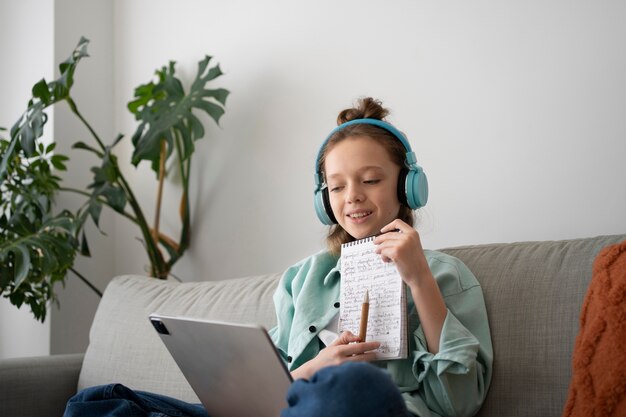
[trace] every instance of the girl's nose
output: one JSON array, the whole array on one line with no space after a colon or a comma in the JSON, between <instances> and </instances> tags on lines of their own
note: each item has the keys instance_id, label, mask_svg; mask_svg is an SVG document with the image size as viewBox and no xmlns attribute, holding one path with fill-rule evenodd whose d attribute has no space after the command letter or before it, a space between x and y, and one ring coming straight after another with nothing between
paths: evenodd
<instances>
[{"instance_id":1,"label":"girl's nose","mask_svg":"<svg viewBox=\"0 0 626 417\"><path fill-rule=\"evenodd\" d=\"M360 187L356 186L350 186L349 185L347 195L346 193L347 202L352 203L356 203L364 201L365 197Z\"/></svg>"}]
</instances>

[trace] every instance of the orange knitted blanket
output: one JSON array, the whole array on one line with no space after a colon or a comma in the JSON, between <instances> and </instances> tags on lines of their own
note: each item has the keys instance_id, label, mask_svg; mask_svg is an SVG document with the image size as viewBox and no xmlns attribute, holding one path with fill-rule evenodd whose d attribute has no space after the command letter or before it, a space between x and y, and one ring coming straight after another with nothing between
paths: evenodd
<instances>
[{"instance_id":1,"label":"orange knitted blanket","mask_svg":"<svg viewBox=\"0 0 626 417\"><path fill-rule=\"evenodd\" d=\"M621 243L604 248L594 261L592 279L584 300L580 317L580 327L575 344L573 358L573 374L564 410L563 417L591 417L626 416L626 240Z\"/></svg>"}]
</instances>

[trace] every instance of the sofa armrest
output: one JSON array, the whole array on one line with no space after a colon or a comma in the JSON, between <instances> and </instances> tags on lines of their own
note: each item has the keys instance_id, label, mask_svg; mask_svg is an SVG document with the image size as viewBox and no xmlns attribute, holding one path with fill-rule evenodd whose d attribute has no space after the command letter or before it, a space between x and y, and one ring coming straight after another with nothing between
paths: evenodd
<instances>
[{"instance_id":1,"label":"sofa armrest","mask_svg":"<svg viewBox=\"0 0 626 417\"><path fill-rule=\"evenodd\" d=\"M84 354L58 355L8 359L0 360L0 416L31 417L39 416L44 417L59 417L63 414L67 400L76 393L78 379L83 360Z\"/></svg>"}]
</instances>

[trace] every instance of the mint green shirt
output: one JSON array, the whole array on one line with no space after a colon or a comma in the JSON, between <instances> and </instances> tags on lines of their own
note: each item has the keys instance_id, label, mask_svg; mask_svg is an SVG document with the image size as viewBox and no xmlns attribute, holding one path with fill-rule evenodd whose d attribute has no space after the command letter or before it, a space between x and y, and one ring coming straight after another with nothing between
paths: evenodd
<instances>
[{"instance_id":1,"label":"mint green shirt","mask_svg":"<svg viewBox=\"0 0 626 417\"><path fill-rule=\"evenodd\" d=\"M458 259L443 253L434 251L425 251L425 255L445 301L448 310L441 333L439 353L433 354L428 351L425 337L409 290L407 304L409 335L409 357L405 359L373 362L373 364L387 370L403 395L409 411L421 417L450 416L472 416L477 412L485 397L491 380L493 352L486 310L480 285L470 270ZM317 355L322 347L318 335L319 331L325 328L339 311L340 271L340 260L324 251L303 260L290 268L283 274L274 297L277 316L277 326L270 330L271 337L290 370L294 370Z\"/></svg>"}]
</instances>

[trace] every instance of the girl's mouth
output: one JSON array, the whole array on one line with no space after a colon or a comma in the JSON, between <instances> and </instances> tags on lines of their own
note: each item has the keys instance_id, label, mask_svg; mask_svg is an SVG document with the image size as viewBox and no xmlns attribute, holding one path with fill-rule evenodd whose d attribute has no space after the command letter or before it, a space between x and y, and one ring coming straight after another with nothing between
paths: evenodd
<instances>
[{"instance_id":1,"label":"girl's mouth","mask_svg":"<svg viewBox=\"0 0 626 417\"><path fill-rule=\"evenodd\" d=\"M373 212L371 211L358 211L360 212L356 212L348 214L347 217L351 219L353 221L357 223L360 223L366 220Z\"/></svg>"}]
</instances>

